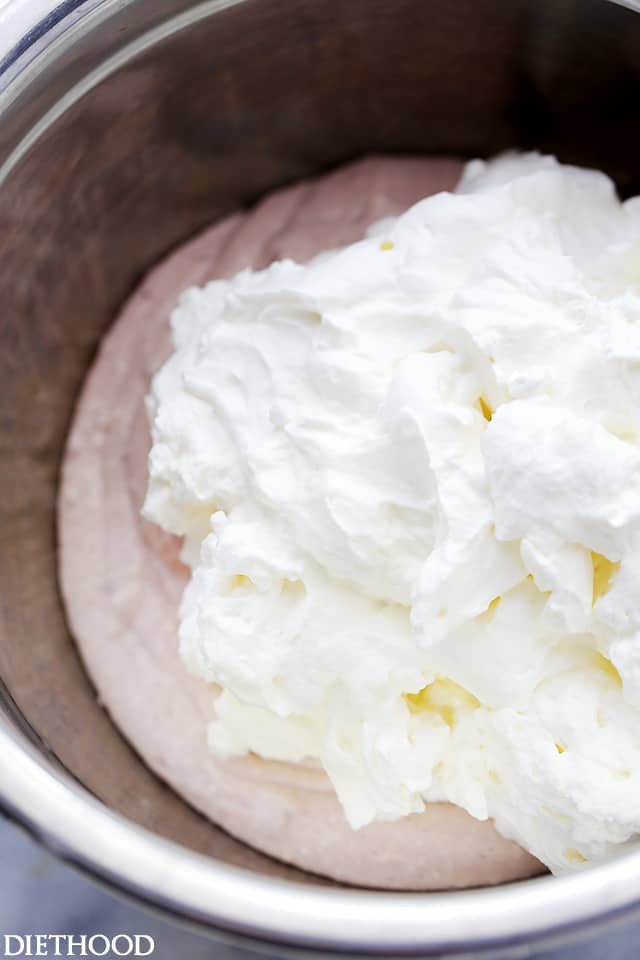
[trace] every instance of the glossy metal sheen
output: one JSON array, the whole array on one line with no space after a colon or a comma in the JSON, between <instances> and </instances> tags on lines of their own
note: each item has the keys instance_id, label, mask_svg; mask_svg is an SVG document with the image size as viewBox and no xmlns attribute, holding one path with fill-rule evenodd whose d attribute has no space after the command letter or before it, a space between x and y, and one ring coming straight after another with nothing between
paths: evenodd
<instances>
[{"instance_id":1,"label":"glossy metal sheen","mask_svg":"<svg viewBox=\"0 0 640 960\"><path fill-rule=\"evenodd\" d=\"M73 0L57 4L51 17L25 37L0 65L0 771L0 795L6 808L62 856L176 917L261 941L349 954L418 955L525 952L541 940L566 936L630 911L640 905L640 852L565 879L544 878L497 889L426 895L345 890L275 862L243 846L198 816L148 772L97 703L66 627L56 579L55 495L61 454L74 401L101 334L147 266L201 226L277 186L365 153L396 151L483 155L514 145L554 150L562 159L600 166L613 174L623 192L640 191L640 18L632 7L596 0L217 0L195 4L190 0Z\"/></svg>"}]
</instances>

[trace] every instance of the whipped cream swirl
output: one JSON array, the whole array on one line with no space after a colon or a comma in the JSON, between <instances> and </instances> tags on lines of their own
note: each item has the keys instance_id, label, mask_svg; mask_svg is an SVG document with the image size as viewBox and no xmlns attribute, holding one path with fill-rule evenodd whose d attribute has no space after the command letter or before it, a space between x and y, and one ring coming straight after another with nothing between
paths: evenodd
<instances>
[{"instance_id":1,"label":"whipped cream swirl","mask_svg":"<svg viewBox=\"0 0 640 960\"><path fill-rule=\"evenodd\" d=\"M193 570L181 607L180 650L187 669L222 688L209 738L213 751L298 762L313 757L328 771L352 827L421 811L426 801L452 801L520 843L557 873L604 856L640 830L640 198L620 204L611 181L601 173L561 165L551 157L512 154L468 164L457 190L425 199L399 217L376 224L362 241L301 264L288 260L184 292L172 318L175 352L153 381L149 404L153 435L145 515L184 540L184 557Z\"/></svg>"}]
</instances>

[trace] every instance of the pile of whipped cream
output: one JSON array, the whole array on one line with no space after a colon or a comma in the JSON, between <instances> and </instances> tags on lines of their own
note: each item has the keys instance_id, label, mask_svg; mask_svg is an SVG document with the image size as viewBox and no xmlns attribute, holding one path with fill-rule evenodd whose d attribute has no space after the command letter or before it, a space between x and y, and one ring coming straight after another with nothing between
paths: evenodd
<instances>
[{"instance_id":1,"label":"pile of whipped cream","mask_svg":"<svg viewBox=\"0 0 640 960\"><path fill-rule=\"evenodd\" d=\"M180 651L187 669L222 688L209 738L213 751L297 762L314 758L326 769L352 827L421 811L426 801L451 801L478 818L493 818L497 827L559 873L605 855L640 832L640 198L620 204L611 181L601 173L562 165L549 156L508 154L489 162L470 162L455 193L440 193L371 228L365 240L300 264L289 260L184 292L172 317L175 353L155 377L148 402L153 434L145 515L184 539L184 557L193 570L181 606Z\"/></svg>"}]
</instances>

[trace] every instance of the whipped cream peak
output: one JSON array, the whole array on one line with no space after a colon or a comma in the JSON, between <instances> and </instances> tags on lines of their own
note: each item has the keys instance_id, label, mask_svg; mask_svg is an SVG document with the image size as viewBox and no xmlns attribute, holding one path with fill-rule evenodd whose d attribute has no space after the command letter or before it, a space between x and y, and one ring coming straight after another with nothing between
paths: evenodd
<instances>
[{"instance_id":1,"label":"whipped cream peak","mask_svg":"<svg viewBox=\"0 0 640 960\"><path fill-rule=\"evenodd\" d=\"M209 738L212 750L299 762L310 757L325 767L353 827L420 811L428 801L451 801L495 825L559 873L604 856L640 831L640 278L640 200L620 202L608 177L532 153L469 162L456 192L439 194L371 227L365 239L299 264L290 259L184 292L172 318L175 352L154 379L148 404L153 436L145 515L184 540L184 557L193 570L181 607L180 646L186 668L222 688Z\"/></svg>"}]
</instances>

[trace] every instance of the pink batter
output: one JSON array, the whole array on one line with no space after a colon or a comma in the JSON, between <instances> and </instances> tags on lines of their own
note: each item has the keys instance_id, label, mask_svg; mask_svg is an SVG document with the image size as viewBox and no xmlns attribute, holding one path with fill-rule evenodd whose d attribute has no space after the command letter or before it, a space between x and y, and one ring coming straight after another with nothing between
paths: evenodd
<instances>
[{"instance_id":1,"label":"pink batter","mask_svg":"<svg viewBox=\"0 0 640 960\"><path fill-rule=\"evenodd\" d=\"M178 543L139 516L146 486L150 438L144 403L151 377L171 352L168 317L182 289L287 256L303 261L322 250L358 240L372 221L398 213L426 195L454 188L462 165L449 159L372 158L352 164L330 175L273 193L249 213L234 215L180 248L151 272L126 305L105 341L84 387L67 446L59 505L61 583L71 625L101 701L149 766L198 810L245 842L284 861L349 883L393 889L434 889L495 883L539 873L543 868L532 856L498 834L490 822L479 822L451 804L431 804L423 813L390 823L376 823L354 833L348 825L328 779L316 765L293 765L249 757L230 760L215 758L206 745L206 730L214 712L212 691L205 682L187 674L178 657L177 608L188 573L178 559Z\"/></svg>"}]
</instances>

